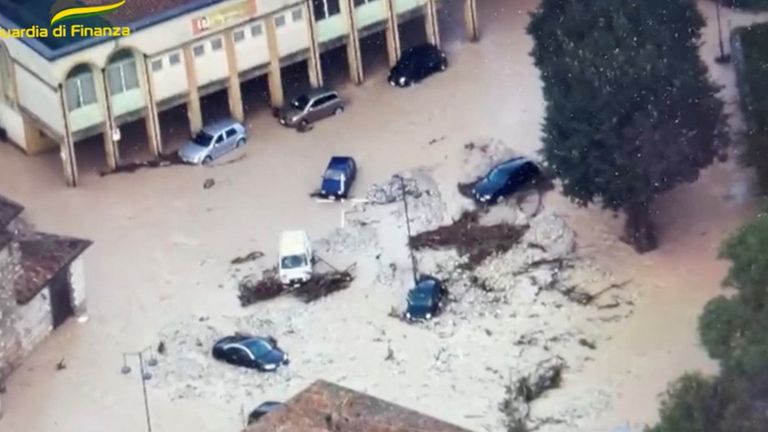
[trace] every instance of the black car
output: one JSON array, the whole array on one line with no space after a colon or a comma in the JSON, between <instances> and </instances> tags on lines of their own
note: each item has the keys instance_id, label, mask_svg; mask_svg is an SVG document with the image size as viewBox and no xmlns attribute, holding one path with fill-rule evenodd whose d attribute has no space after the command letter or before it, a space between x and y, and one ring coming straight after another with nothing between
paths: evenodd
<instances>
[{"instance_id":1,"label":"black car","mask_svg":"<svg viewBox=\"0 0 768 432\"><path fill-rule=\"evenodd\" d=\"M356 163L353 158L344 156L335 156L331 158L323 175L320 192L320 196L327 198L340 198L347 199L350 189L356 177L357 169Z\"/></svg>"},{"instance_id":2,"label":"black car","mask_svg":"<svg viewBox=\"0 0 768 432\"><path fill-rule=\"evenodd\" d=\"M430 320L440 312L443 300L446 295L446 291L441 282L437 279L431 276L426 276L422 275L418 280L415 287L409 290L407 298L407 307L405 315L407 319L411 321L420 320Z\"/></svg>"},{"instance_id":3,"label":"black car","mask_svg":"<svg viewBox=\"0 0 768 432\"><path fill-rule=\"evenodd\" d=\"M448 60L446 54L434 45L428 44L413 47L403 52L399 60L391 70L388 79L389 83L394 86L401 87L407 87L424 79L436 72L446 70L448 66Z\"/></svg>"},{"instance_id":4,"label":"black car","mask_svg":"<svg viewBox=\"0 0 768 432\"><path fill-rule=\"evenodd\" d=\"M258 406L249 414L248 419L248 423L249 425L259 420L266 415L284 406L284 404L280 402L272 401L265 401Z\"/></svg>"},{"instance_id":5,"label":"black car","mask_svg":"<svg viewBox=\"0 0 768 432\"><path fill-rule=\"evenodd\" d=\"M289 362L288 354L283 351L278 347L275 339L270 337L259 337L239 335L225 337L215 342L212 352L214 358L234 365L266 371L274 371L282 365L287 365Z\"/></svg>"},{"instance_id":6,"label":"black car","mask_svg":"<svg viewBox=\"0 0 768 432\"><path fill-rule=\"evenodd\" d=\"M511 195L540 177L541 171L537 164L525 157L518 157L499 164L491 169L487 174L476 183L473 189L473 196L476 201L483 204L496 203L505 197Z\"/></svg>"}]
</instances>

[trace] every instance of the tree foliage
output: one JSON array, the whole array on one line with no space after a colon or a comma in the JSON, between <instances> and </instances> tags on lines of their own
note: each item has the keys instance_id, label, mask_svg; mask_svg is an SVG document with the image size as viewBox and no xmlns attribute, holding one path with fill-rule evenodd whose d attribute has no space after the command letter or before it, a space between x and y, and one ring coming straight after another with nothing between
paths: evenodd
<instances>
[{"instance_id":1,"label":"tree foliage","mask_svg":"<svg viewBox=\"0 0 768 432\"><path fill-rule=\"evenodd\" d=\"M708 80L706 67L699 57L698 44L704 21L692 0L649 0L641 2L628 2L611 0L542 0L527 30L535 40L532 56L541 73L547 106L544 127L543 155L547 164L561 180L565 194L583 206L598 201L611 210L624 210L628 215L627 237L641 251L655 247L655 238L649 216L649 207L655 197L681 183L696 180L701 169L711 164L721 150L724 122L721 102L716 95L718 89Z\"/></svg>"},{"instance_id":2,"label":"tree foliage","mask_svg":"<svg viewBox=\"0 0 768 432\"><path fill-rule=\"evenodd\" d=\"M699 329L702 341L711 355L721 360L722 372L720 376L710 379L694 375L686 375L671 386L662 403L659 424L647 430L651 432L762 432L768 430L768 324L768 216L763 214L737 232L723 244L720 256L732 261L725 283L738 291L732 298L719 297L709 302L700 318Z\"/></svg>"}]
</instances>

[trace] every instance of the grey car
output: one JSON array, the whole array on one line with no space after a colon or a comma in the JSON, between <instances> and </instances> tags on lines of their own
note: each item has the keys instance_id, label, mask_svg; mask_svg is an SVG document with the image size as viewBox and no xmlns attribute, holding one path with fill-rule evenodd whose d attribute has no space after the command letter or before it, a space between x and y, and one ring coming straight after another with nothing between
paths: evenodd
<instances>
[{"instance_id":1,"label":"grey car","mask_svg":"<svg viewBox=\"0 0 768 432\"><path fill-rule=\"evenodd\" d=\"M191 164L206 164L243 145L247 139L247 133L244 126L240 123L231 119L226 119L217 121L207 125L178 151L178 156L183 162Z\"/></svg>"},{"instance_id":2,"label":"grey car","mask_svg":"<svg viewBox=\"0 0 768 432\"><path fill-rule=\"evenodd\" d=\"M332 115L337 115L342 113L344 109L344 102L336 91L324 89L319 89L304 95L299 96L292 100L288 106L279 112L279 120L282 125L290 127L306 127L311 123Z\"/></svg>"}]
</instances>

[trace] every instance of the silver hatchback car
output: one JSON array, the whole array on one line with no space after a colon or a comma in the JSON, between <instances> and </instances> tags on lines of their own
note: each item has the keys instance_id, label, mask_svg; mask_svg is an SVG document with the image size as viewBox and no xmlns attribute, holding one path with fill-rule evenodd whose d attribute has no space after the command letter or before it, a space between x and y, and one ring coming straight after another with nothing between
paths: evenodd
<instances>
[{"instance_id":1,"label":"silver hatchback car","mask_svg":"<svg viewBox=\"0 0 768 432\"><path fill-rule=\"evenodd\" d=\"M179 149L178 156L183 162L191 164L206 164L238 147L242 146L247 141L247 133L245 127L240 123L232 119L225 119L207 125L188 142Z\"/></svg>"},{"instance_id":2,"label":"silver hatchback car","mask_svg":"<svg viewBox=\"0 0 768 432\"><path fill-rule=\"evenodd\" d=\"M311 123L332 115L337 115L342 113L344 109L344 102L336 91L324 89L318 89L304 95L299 96L292 100L288 106L279 112L279 120L282 125L290 127L306 127Z\"/></svg>"}]
</instances>

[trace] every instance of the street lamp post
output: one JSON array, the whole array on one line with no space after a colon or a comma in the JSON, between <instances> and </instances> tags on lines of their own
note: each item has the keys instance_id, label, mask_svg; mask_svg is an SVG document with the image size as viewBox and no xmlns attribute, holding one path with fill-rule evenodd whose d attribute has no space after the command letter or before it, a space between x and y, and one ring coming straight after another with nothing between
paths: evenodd
<instances>
[{"instance_id":1,"label":"street lamp post","mask_svg":"<svg viewBox=\"0 0 768 432\"><path fill-rule=\"evenodd\" d=\"M719 49L720 53L715 59L716 62L722 64L730 62L730 56L725 53L722 33L721 12L721 0L715 0L716 15L717 23L718 37Z\"/></svg>"},{"instance_id":2,"label":"street lamp post","mask_svg":"<svg viewBox=\"0 0 768 432\"><path fill-rule=\"evenodd\" d=\"M138 358L140 376L142 387L145 414L147 426L147 432L152 432L152 427L147 393L146 382L153 377L145 368L144 354L148 352L150 353L149 359L146 364L149 366L153 366L157 365L157 360L152 353L152 348L148 347L141 351L135 352L123 353L123 365L120 372L124 374L129 374L132 370L128 363L128 357L134 357Z\"/></svg>"},{"instance_id":3,"label":"street lamp post","mask_svg":"<svg viewBox=\"0 0 768 432\"><path fill-rule=\"evenodd\" d=\"M407 244L409 251L412 267L413 276L414 282L414 286L418 284L418 275L417 264L413 250L411 246L411 239L412 235L411 233L409 213L408 204L406 194L406 186L405 181L403 177L399 175L395 176L399 179L404 207L407 233Z\"/></svg>"}]
</instances>

